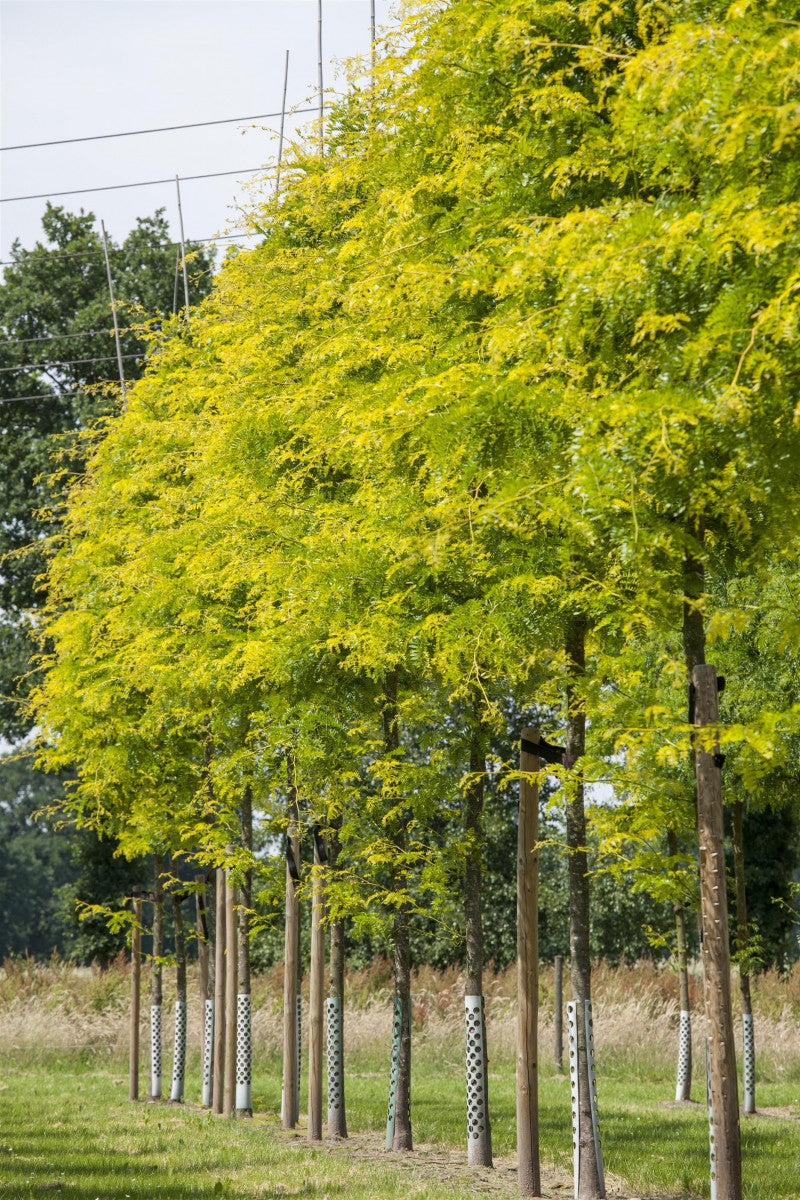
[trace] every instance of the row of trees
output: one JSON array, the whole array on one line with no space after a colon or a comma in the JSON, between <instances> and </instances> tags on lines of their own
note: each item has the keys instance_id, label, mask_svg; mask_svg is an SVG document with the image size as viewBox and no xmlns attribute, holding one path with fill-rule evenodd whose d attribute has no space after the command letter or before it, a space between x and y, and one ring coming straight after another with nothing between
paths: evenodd
<instances>
[{"instance_id":1,"label":"row of trees","mask_svg":"<svg viewBox=\"0 0 800 1200\"><path fill-rule=\"evenodd\" d=\"M202 307L150 334L149 369L129 394L127 412L99 421L83 441L88 466L72 478L50 560L44 679L33 700L48 765L80 772L66 804L80 823L114 835L126 855L169 853L228 868L243 881L253 864L246 813L252 799L261 829L296 836L301 822L327 841L308 877L326 896L333 939L342 925L391 937L401 1029L394 1145L410 1147L410 928L416 911L436 916L464 880L467 995L479 997L483 951L480 892L486 776L518 777L517 761L488 756L513 707L534 706L546 736L566 748L551 764L565 816L573 999L590 1000L586 782L595 788L594 828L605 862L676 908L678 947L685 934L684 905L695 903L693 737L685 686L713 643L715 667L727 677L722 724L695 746L703 769L714 747L735 810L791 801L795 737L798 433L794 396L797 351L796 7L702 4L494 3L416 3L378 60L369 89L355 87L332 113L321 158L314 143L296 148L282 194L253 211L263 244L226 262ZM581 1122L579 1195L600 1191L589 1124ZM278 903L295 878L269 857L261 865L262 901ZM738 910L739 949L747 949L747 914ZM588 1106L589 1075L581 1076L580 1105Z\"/></svg>"}]
</instances>

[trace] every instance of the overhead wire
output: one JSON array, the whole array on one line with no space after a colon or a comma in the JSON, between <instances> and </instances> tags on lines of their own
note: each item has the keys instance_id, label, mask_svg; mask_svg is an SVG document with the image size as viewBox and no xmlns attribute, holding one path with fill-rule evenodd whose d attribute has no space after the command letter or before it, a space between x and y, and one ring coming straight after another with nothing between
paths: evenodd
<instances>
[{"instance_id":1,"label":"overhead wire","mask_svg":"<svg viewBox=\"0 0 800 1200\"><path fill-rule=\"evenodd\" d=\"M199 128L247 121L281 117L281 112L271 112L233 118L218 119L214 120L140 129L111 133L52 140L42 142L12 145L0 147L0 152L6 152L110 139L159 133L194 128ZM292 111L298 114L316 112L316 108L299 108Z\"/></svg>"},{"instance_id":2,"label":"overhead wire","mask_svg":"<svg viewBox=\"0 0 800 1200\"><path fill-rule=\"evenodd\" d=\"M64 196L84 194L167 184L174 184L175 176L169 178L135 182L122 184L106 185L64 190L55 192L43 193L0 198L0 203L8 203L21 201L56 198ZM251 168L180 176L180 181L190 181L227 176L253 174L266 170L267 166L262 165Z\"/></svg>"},{"instance_id":3,"label":"overhead wire","mask_svg":"<svg viewBox=\"0 0 800 1200\"><path fill-rule=\"evenodd\" d=\"M50 252L47 247L40 247L44 253L41 257L48 262L53 260L79 258L87 259L102 256L102 246L92 250L69 252ZM192 244L207 244L225 240L235 240L263 236L258 232L254 232L214 236L201 238L188 238L187 241ZM170 249L179 246L178 242L161 243L154 247L148 245L147 249ZM109 248L109 254L130 253L130 248L123 246ZM21 260L16 259L0 260L0 266L9 265L19 265ZM35 255L37 247L31 249L24 249L23 252L30 255Z\"/></svg>"},{"instance_id":4,"label":"overhead wire","mask_svg":"<svg viewBox=\"0 0 800 1200\"><path fill-rule=\"evenodd\" d=\"M13 366L0 367L0 373L30 369L43 369L88 364L86 363L116 362L116 356L103 356L101 357L90 357L73 360L59 360L47 362L36 362L11 365ZM143 358L142 353L122 355L124 360Z\"/></svg>"}]
</instances>

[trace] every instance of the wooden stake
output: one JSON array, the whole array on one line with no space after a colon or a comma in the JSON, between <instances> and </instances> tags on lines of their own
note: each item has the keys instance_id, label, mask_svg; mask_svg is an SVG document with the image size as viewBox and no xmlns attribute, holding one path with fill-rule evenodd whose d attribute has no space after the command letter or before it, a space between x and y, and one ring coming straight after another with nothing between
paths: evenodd
<instances>
[{"instance_id":1,"label":"wooden stake","mask_svg":"<svg viewBox=\"0 0 800 1200\"><path fill-rule=\"evenodd\" d=\"M324 1009L325 939L324 915L325 911L325 886L323 874L324 869L318 846L315 840L314 859L315 869L312 886L312 903L309 1000L310 1017L308 1103L308 1141L322 1140L322 1128Z\"/></svg>"},{"instance_id":2,"label":"wooden stake","mask_svg":"<svg viewBox=\"0 0 800 1200\"><path fill-rule=\"evenodd\" d=\"M730 964L722 802L721 771L715 760L715 749L706 749L698 742L695 747L702 931L702 950L705 1007L709 1041L710 1089L716 1159L716 1200L742 1200L741 1154L737 1080L731 1003ZM695 724L699 729L719 722L716 667L701 664L693 669Z\"/></svg>"},{"instance_id":3,"label":"wooden stake","mask_svg":"<svg viewBox=\"0 0 800 1200\"><path fill-rule=\"evenodd\" d=\"M526 779L520 779L517 863L517 989L516 1074L518 1189L521 1196L537 1196L541 1195L539 1148L538 1107L538 853L538 785ZM520 771L533 773L539 770L539 757L522 749L520 757ZM539 729L525 728L521 735L528 743L539 744Z\"/></svg>"},{"instance_id":4,"label":"wooden stake","mask_svg":"<svg viewBox=\"0 0 800 1200\"><path fill-rule=\"evenodd\" d=\"M287 853L285 915L283 1075L282 1114L283 1129L295 1129L297 1122L297 1108L299 1092L297 1021L297 999L298 995L300 915L294 873L299 873L300 857L298 796L296 781L296 767L293 755L288 755L287 768L290 790Z\"/></svg>"},{"instance_id":5,"label":"wooden stake","mask_svg":"<svg viewBox=\"0 0 800 1200\"><path fill-rule=\"evenodd\" d=\"M141 888L135 887L133 891L133 922L131 949L131 998L129 1064L129 1100L134 1101L138 1100L139 1090L139 1056L140 1022L141 970L141 943L142 905Z\"/></svg>"},{"instance_id":6,"label":"wooden stake","mask_svg":"<svg viewBox=\"0 0 800 1200\"><path fill-rule=\"evenodd\" d=\"M237 898L236 888L231 881L230 871L226 871L225 895L226 943L225 1059L224 1106L224 1116L232 1116L235 1111L236 1068L237 999L238 982L236 910Z\"/></svg>"},{"instance_id":7,"label":"wooden stake","mask_svg":"<svg viewBox=\"0 0 800 1200\"><path fill-rule=\"evenodd\" d=\"M217 867L216 874L215 964L215 1014L214 1037L213 1092L212 1111L220 1115L223 1111L224 1081L225 1075L225 1018L226 972L225 870Z\"/></svg>"},{"instance_id":8,"label":"wooden stake","mask_svg":"<svg viewBox=\"0 0 800 1200\"><path fill-rule=\"evenodd\" d=\"M554 959L554 1063L558 1072L563 1072L563 956L557 955Z\"/></svg>"}]
</instances>

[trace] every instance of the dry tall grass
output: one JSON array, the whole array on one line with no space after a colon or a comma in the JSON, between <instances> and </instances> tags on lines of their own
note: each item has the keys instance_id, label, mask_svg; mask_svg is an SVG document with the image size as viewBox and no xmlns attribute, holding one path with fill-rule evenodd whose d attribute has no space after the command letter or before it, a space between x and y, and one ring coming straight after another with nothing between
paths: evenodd
<instances>
[{"instance_id":1,"label":"dry tall grass","mask_svg":"<svg viewBox=\"0 0 800 1200\"><path fill-rule=\"evenodd\" d=\"M129 987L129 966L121 959L106 970L73 967L57 960L45 965L23 960L6 962L0 976L0 1051L38 1057L54 1052L101 1055L122 1060L127 1051ZM676 1052L678 1015L675 975L646 962L629 968L598 965L592 974L598 1056L600 1068L642 1078L669 1075ZM787 977L770 971L753 981L760 1077L765 1080L800 1079L800 962ZM456 967L440 971L425 967L416 972L413 990L413 1023L417 1050L430 1060L459 1065L463 1055L463 979ZM369 969L351 972L347 978L346 1052L354 1060L379 1062L388 1055L391 1024L391 969L385 960L376 960ZM514 968L499 972L487 971L485 981L490 1051L494 1064L510 1064L514 1054L516 982ZM255 1054L268 1058L278 1057L282 1041L282 970L280 966L253 981L253 1029ZM542 969L540 1034L542 1064L549 1062L553 1040L553 971ZM696 1053L700 1056L704 1034L701 989L696 974L692 980ZM189 1049L199 1051L201 1030L199 1003L190 1004ZM172 971L165 971L165 1035L171 1036ZM142 1035L144 1039L149 1002L145 971L142 1002ZM190 972L190 992L197 978Z\"/></svg>"}]
</instances>

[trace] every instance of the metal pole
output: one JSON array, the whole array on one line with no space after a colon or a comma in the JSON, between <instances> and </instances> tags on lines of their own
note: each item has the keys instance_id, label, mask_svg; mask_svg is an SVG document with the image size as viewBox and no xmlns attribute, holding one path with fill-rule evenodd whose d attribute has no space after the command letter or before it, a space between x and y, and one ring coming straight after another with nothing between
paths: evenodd
<instances>
[{"instance_id":1,"label":"metal pole","mask_svg":"<svg viewBox=\"0 0 800 1200\"><path fill-rule=\"evenodd\" d=\"M285 55L285 64L280 126L279 129L279 136L275 190L275 197L279 195L284 136L286 108L286 101L288 85L289 57L289 50L287 49Z\"/></svg>"},{"instance_id":2,"label":"metal pole","mask_svg":"<svg viewBox=\"0 0 800 1200\"><path fill-rule=\"evenodd\" d=\"M133 911L134 921L132 931L131 958L131 1001L130 1024L129 1098L133 1101L138 1100L139 1078L139 1037L140 1015L141 963L141 939L142 905L141 889L137 886L133 890Z\"/></svg>"},{"instance_id":3,"label":"metal pole","mask_svg":"<svg viewBox=\"0 0 800 1200\"><path fill-rule=\"evenodd\" d=\"M189 318L189 291L185 241L179 178L177 173L175 177L176 186L179 222L184 289L185 303L185 319L188 324Z\"/></svg>"},{"instance_id":4,"label":"metal pole","mask_svg":"<svg viewBox=\"0 0 800 1200\"><path fill-rule=\"evenodd\" d=\"M109 258L107 237L104 224L101 219L101 228L104 254L111 305L112 316L114 328L116 351L124 412L127 408L126 388L121 345L114 290Z\"/></svg>"},{"instance_id":5,"label":"metal pole","mask_svg":"<svg viewBox=\"0 0 800 1200\"><path fill-rule=\"evenodd\" d=\"M324 152L324 130L323 126L324 106L323 56L322 28L322 0L318 0L318 77L319 99L319 149L320 157L322 157Z\"/></svg>"}]
</instances>

